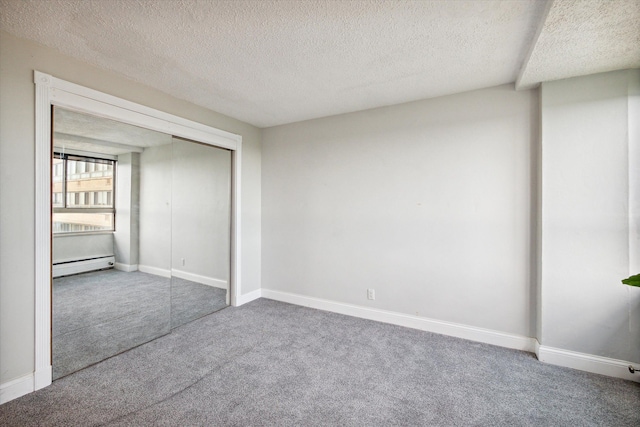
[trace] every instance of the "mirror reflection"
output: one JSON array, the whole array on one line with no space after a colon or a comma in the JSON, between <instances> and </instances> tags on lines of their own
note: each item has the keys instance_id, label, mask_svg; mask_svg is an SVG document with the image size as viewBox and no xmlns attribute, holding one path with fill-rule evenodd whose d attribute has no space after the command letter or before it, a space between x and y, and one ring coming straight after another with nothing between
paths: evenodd
<instances>
[{"instance_id":1,"label":"mirror reflection","mask_svg":"<svg viewBox=\"0 0 640 427\"><path fill-rule=\"evenodd\" d=\"M51 198L52 202L52 301L53 329L52 334L53 378L56 379L168 333L172 328L225 307L228 301L230 194L230 152L210 146L176 139L169 135L56 107L53 113Z\"/></svg>"},{"instance_id":2,"label":"mirror reflection","mask_svg":"<svg viewBox=\"0 0 640 427\"><path fill-rule=\"evenodd\" d=\"M228 305L228 289L230 265L230 197L231 151L175 138L173 138L173 167L171 231L172 267L172 297L171 302L172 326L176 327L202 316L218 310Z\"/></svg>"}]
</instances>

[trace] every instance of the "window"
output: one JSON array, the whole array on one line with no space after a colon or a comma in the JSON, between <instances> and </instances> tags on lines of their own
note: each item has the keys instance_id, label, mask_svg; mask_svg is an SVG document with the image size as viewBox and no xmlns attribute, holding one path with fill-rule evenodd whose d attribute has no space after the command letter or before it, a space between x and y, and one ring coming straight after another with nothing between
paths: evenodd
<instances>
[{"instance_id":1,"label":"window","mask_svg":"<svg viewBox=\"0 0 640 427\"><path fill-rule=\"evenodd\" d=\"M52 227L53 233L70 233L79 232L110 231L114 230L115 208L113 202L115 161L67 154L54 153L52 161L52 206L53 210Z\"/></svg>"}]
</instances>

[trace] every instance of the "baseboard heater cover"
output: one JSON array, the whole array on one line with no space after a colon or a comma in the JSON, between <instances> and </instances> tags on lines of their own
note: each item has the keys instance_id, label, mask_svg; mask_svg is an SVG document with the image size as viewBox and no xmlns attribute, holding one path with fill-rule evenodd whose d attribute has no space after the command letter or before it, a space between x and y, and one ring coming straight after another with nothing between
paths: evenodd
<instances>
[{"instance_id":1,"label":"baseboard heater cover","mask_svg":"<svg viewBox=\"0 0 640 427\"><path fill-rule=\"evenodd\" d=\"M58 263L53 264L53 276L54 278L92 271L110 268L113 268L115 263L115 256L105 256L101 257Z\"/></svg>"}]
</instances>

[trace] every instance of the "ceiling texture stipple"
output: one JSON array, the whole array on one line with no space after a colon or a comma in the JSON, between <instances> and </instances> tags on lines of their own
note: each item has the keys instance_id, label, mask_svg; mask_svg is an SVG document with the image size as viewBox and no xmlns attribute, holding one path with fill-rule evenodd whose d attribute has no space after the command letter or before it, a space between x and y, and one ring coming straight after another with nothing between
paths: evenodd
<instances>
[{"instance_id":1,"label":"ceiling texture stipple","mask_svg":"<svg viewBox=\"0 0 640 427\"><path fill-rule=\"evenodd\" d=\"M585 3L595 4L614 18L612 10L624 5L627 28L634 12L637 21L640 16L634 7L640 0L555 1L544 22L547 2L542 0L456 1L356 0L351 1L305 0L284 1L108 0L0 0L0 30L52 47L65 54L207 108L261 127L265 127L494 86L520 80L533 85L540 76L564 75L567 71L588 74L591 59L567 66L562 60L575 42L590 43L579 35L583 27ZM601 25L594 35L602 38L603 48L629 35L628 31L618 27L609 31ZM617 55L617 64L627 64L639 49L627 43L626 55ZM567 31L578 40L544 42L560 31ZM534 40L547 44L540 48L531 46ZM586 18L597 21L598 16L590 12ZM549 58L560 58L560 64Z\"/></svg>"},{"instance_id":2,"label":"ceiling texture stipple","mask_svg":"<svg viewBox=\"0 0 640 427\"><path fill-rule=\"evenodd\" d=\"M111 148L107 151L94 149L86 151L102 152L108 154L120 154L130 152L127 147L147 148L171 144L173 136L159 132L108 119L56 107L53 114L54 130L54 146L75 149L86 149L91 140L104 143L105 146ZM71 135L75 138L67 138Z\"/></svg>"},{"instance_id":3,"label":"ceiling texture stipple","mask_svg":"<svg viewBox=\"0 0 640 427\"><path fill-rule=\"evenodd\" d=\"M522 89L531 88L541 82L615 70L640 67L640 0L615 0L611 1L579 0L563 0L550 3L546 17L542 23L539 35L532 46L531 52L517 81L517 88Z\"/></svg>"}]
</instances>

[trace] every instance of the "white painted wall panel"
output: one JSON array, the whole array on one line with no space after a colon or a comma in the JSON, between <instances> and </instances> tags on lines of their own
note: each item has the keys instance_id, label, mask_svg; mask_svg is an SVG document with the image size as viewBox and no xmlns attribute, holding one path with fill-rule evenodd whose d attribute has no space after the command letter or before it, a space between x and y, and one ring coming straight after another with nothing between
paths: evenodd
<instances>
[{"instance_id":1,"label":"white painted wall panel","mask_svg":"<svg viewBox=\"0 0 640 427\"><path fill-rule=\"evenodd\" d=\"M192 274L228 283L230 266L231 161L231 151L175 138L172 144L173 155L172 167L168 172L172 178L171 242L171 255L172 269L184 273Z\"/></svg>"},{"instance_id":2,"label":"white painted wall panel","mask_svg":"<svg viewBox=\"0 0 640 427\"><path fill-rule=\"evenodd\" d=\"M172 179L172 144L147 148L140 154L140 203L139 226L139 265L167 271L171 271L171 243Z\"/></svg>"},{"instance_id":3,"label":"white painted wall panel","mask_svg":"<svg viewBox=\"0 0 640 427\"><path fill-rule=\"evenodd\" d=\"M63 235L55 236L53 240L53 250L52 255L53 259L53 263L94 258L114 255L114 239L112 233L102 233L100 234L74 235Z\"/></svg>"},{"instance_id":4,"label":"white painted wall panel","mask_svg":"<svg viewBox=\"0 0 640 427\"><path fill-rule=\"evenodd\" d=\"M531 299L532 221L532 148L536 140L537 114L537 94L531 91L517 92L509 85L473 92L270 128L263 132L263 288L394 311L528 336L533 335L535 309ZM376 301L367 300L366 288L375 288Z\"/></svg>"},{"instance_id":5,"label":"white painted wall panel","mask_svg":"<svg viewBox=\"0 0 640 427\"><path fill-rule=\"evenodd\" d=\"M117 263L129 266L137 266L139 259L139 223L140 201L140 153L127 153L118 156L116 184L116 215L115 219L116 229L113 234L114 244L114 252Z\"/></svg>"},{"instance_id":6,"label":"white painted wall panel","mask_svg":"<svg viewBox=\"0 0 640 427\"><path fill-rule=\"evenodd\" d=\"M640 142L629 139L630 122L639 119L629 114L629 82L640 78L640 73L636 70L615 72L545 83L542 87L542 322L541 343L546 346L617 359L633 361L640 361L640 290L622 285L619 281L629 275L629 146Z\"/></svg>"}]
</instances>

